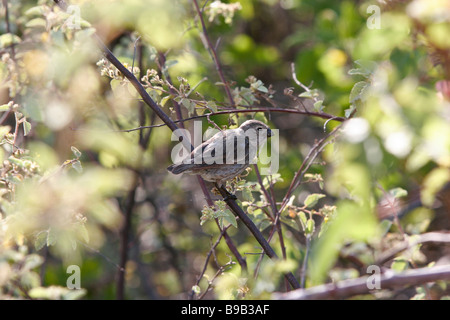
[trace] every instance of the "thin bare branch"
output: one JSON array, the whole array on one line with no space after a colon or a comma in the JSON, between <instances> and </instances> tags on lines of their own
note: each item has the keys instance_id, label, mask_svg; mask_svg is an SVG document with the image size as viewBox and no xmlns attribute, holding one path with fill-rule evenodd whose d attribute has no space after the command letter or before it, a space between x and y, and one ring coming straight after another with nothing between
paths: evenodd
<instances>
[{"instance_id":1,"label":"thin bare branch","mask_svg":"<svg viewBox=\"0 0 450 320\"><path fill-rule=\"evenodd\" d=\"M360 278L344 280L336 283L330 283L305 289L300 289L284 293L274 293L273 298L280 300L305 300L328 299L342 299L362 294L374 292L368 284L373 280L369 277L360 277ZM400 273L389 272L379 275L379 284L381 289L390 289L398 287L411 286L417 285L429 282L434 282L440 280L450 280L450 264L444 266L440 266L410 270Z\"/></svg>"},{"instance_id":2,"label":"thin bare branch","mask_svg":"<svg viewBox=\"0 0 450 320\"><path fill-rule=\"evenodd\" d=\"M222 82L229 101L232 106L235 105L233 97L231 93L231 90L224 76L221 64L217 54L216 49L213 45L209 37L203 16L202 11L199 6L197 0L193 0L194 5L196 9L200 22L202 26L202 30L204 38L206 41L208 48L210 52L217 71Z\"/></svg>"}]
</instances>

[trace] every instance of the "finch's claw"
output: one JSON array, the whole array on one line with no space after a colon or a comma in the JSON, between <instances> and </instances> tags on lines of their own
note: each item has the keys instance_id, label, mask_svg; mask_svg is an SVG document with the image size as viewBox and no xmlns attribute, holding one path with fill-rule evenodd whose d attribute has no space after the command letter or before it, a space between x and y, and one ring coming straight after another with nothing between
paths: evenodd
<instances>
[{"instance_id":1,"label":"finch's claw","mask_svg":"<svg viewBox=\"0 0 450 320\"><path fill-rule=\"evenodd\" d=\"M229 193L228 192L227 197L226 195L223 199L224 201L231 200L237 200L237 199L236 195Z\"/></svg>"}]
</instances>

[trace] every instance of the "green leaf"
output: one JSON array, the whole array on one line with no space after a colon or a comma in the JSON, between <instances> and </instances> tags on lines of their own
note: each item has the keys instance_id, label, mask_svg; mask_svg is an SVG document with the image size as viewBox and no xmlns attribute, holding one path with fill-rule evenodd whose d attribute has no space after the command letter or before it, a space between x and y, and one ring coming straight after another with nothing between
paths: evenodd
<instances>
[{"instance_id":1,"label":"green leaf","mask_svg":"<svg viewBox=\"0 0 450 320\"><path fill-rule=\"evenodd\" d=\"M263 180L263 185L266 189L269 188L270 184L270 183L274 184L279 181L282 182L284 181L282 177L281 179L281 174L277 173L273 174L269 176L266 176Z\"/></svg>"},{"instance_id":2,"label":"green leaf","mask_svg":"<svg viewBox=\"0 0 450 320\"><path fill-rule=\"evenodd\" d=\"M371 74L369 70L364 69L360 68L355 68L357 69L352 69L348 71L348 74L351 75L361 75L365 77L367 77Z\"/></svg>"},{"instance_id":3,"label":"green leaf","mask_svg":"<svg viewBox=\"0 0 450 320\"><path fill-rule=\"evenodd\" d=\"M394 196L394 198L399 198L407 196L408 194L407 190L403 189L398 187L398 188L391 189L390 191L389 191L392 196Z\"/></svg>"},{"instance_id":4,"label":"green leaf","mask_svg":"<svg viewBox=\"0 0 450 320\"><path fill-rule=\"evenodd\" d=\"M39 233L38 234L35 239L34 244L36 250L38 251L44 247L46 245L47 241L47 232L43 231Z\"/></svg>"},{"instance_id":5,"label":"green leaf","mask_svg":"<svg viewBox=\"0 0 450 320\"><path fill-rule=\"evenodd\" d=\"M311 207L317 204L318 200L325 197L325 195L324 194L312 193L314 194L310 194L305 200L304 203L305 207Z\"/></svg>"},{"instance_id":6,"label":"green leaf","mask_svg":"<svg viewBox=\"0 0 450 320\"><path fill-rule=\"evenodd\" d=\"M51 230L53 229L49 229L47 232L47 236L46 240L47 246L50 246L56 244L56 240L57 240L55 233Z\"/></svg>"},{"instance_id":7,"label":"green leaf","mask_svg":"<svg viewBox=\"0 0 450 320\"><path fill-rule=\"evenodd\" d=\"M199 294L201 291L200 287L197 285L193 285L191 289L194 293Z\"/></svg>"},{"instance_id":8,"label":"green leaf","mask_svg":"<svg viewBox=\"0 0 450 320\"><path fill-rule=\"evenodd\" d=\"M122 83L122 81L117 79L113 79L110 81L110 85L113 92L116 93L116 90L121 87Z\"/></svg>"},{"instance_id":9,"label":"green leaf","mask_svg":"<svg viewBox=\"0 0 450 320\"><path fill-rule=\"evenodd\" d=\"M0 48L5 48L12 45L13 44L17 44L21 42L21 38L16 35L10 33L6 33L0 36Z\"/></svg>"},{"instance_id":10,"label":"green leaf","mask_svg":"<svg viewBox=\"0 0 450 320\"><path fill-rule=\"evenodd\" d=\"M224 211L225 215L223 217L226 221L236 228L237 228L237 223L236 218L232 212L228 209L227 209Z\"/></svg>"},{"instance_id":11,"label":"green leaf","mask_svg":"<svg viewBox=\"0 0 450 320\"><path fill-rule=\"evenodd\" d=\"M2 104L4 105L0 105L0 112L2 112L10 110L11 108L9 104Z\"/></svg>"},{"instance_id":12,"label":"green leaf","mask_svg":"<svg viewBox=\"0 0 450 320\"><path fill-rule=\"evenodd\" d=\"M39 266L44 262L44 258L41 256L37 254L31 254L27 256L26 256L25 260L22 266L22 270L30 270L35 268Z\"/></svg>"},{"instance_id":13,"label":"green leaf","mask_svg":"<svg viewBox=\"0 0 450 320\"><path fill-rule=\"evenodd\" d=\"M82 173L83 169L80 161L79 160L75 160L77 161L72 162L72 168L76 170L78 173Z\"/></svg>"},{"instance_id":14,"label":"green leaf","mask_svg":"<svg viewBox=\"0 0 450 320\"><path fill-rule=\"evenodd\" d=\"M255 201L254 200L254 198L250 189L251 188L243 188L242 191L242 193L244 200L251 202Z\"/></svg>"},{"instance_id":15,"label":"green leaf","mask_svg":"<svg viewBox=\"0 0 450 320\"><path fill-rule=\"evenodd\" d=\"M81 288L81 289L72 290L72 289L62 295L62 299L67 300L76 300L82 298L87 293L86 289Z\"/></svg>"},{"instance_id":16,"label":"green leaf","mask_svg":"<svg viewBox=\"0 0 450 320\"><path fill-rule=\"evenodd\" d=\"M71 145L71 150L76 158L78 159L80 158L82 154L76 147L72 146Z\"/></svg>"},{"instance_id":17,"label":"green leaf","mask_svg":"<svg viewBox=\"0 0 450 320\"><path fill-rule=\"evenodd\" d=\"M160 102L161 106L164 107L168 101L172 99L173 97L172 95L168 95L168 96L163 97Z\"/></svg>"},{"instance_id":18,"label":"green leaf","mask_svg":"<svg viewBox=\"0 0 450 320\"><path fill-rule=\"evenodd\" d=\"M253 89L261 92L268 93L268 89L266 88L261 80L257 80L256 82L251 84L251 88L253 88Z\"/></svg>"},{"instance_id":19,"label":"green leaf","mask_svg":"<svg viewBox=\"0 0 450 320\"><path fill-rule=\"evenodd\" d=\"M13 157L15 156L10 156L8 159L9 162L14 164L20 167L24 167L25 165L25 164L24 160Z\"/></svg>"},{"instance_id":20,"label":"green leaf","mask_svg":"<svg viewBox=\"0 0 450 320\"><path fill-rule=\"evenodd\" d=\"M302 225L303 229L306 229L306 226L308 219L306 216L305 212L301 211L300 211L298 215L299 218Z\"/></svg>"},{"instance_id":21,"label":"green leaf","mask_svg":"<svg viewBox=\"0 0 450 320\"><path fill-rule=\"evenodd\" d=\"M31 130L32 126L31 123L25 120L23 123L24 136L27 136Z\"/></svg>"},{"instance_id":22,"label":"green leaf","mask_svg":"<svg viewBox=\"0 0 450 320\"><path fill-rule=\"evenodd\" d=\"M186 98L182 98L181 100L181 104L188 110L189 115L191 115L194 111L195 107L195 103L191 103L191 101L190 100Z\"/></svg>"},{"instance_id":23,"label":"green leaf","mask_svg":"<svg viewBox=\"0 0 450 320\"><path fill-rule=\"evenodd\" d=\"M89 242L89 234L87 229L83 223L82 225L80 225L79 231L84 241L87 243Z\"/></svg>"},{"instance_id":24,"label":"green leaf","mask_svg":"<svg viewBox=\"0 0 450 320\"><path fill-rule=\"evenodd\" d=\"M47 24L46 20L42 18L36 18L29 21L25 24L25 27L30 28L37 27L41 27L45 28Z\"/></svg>"},{"instance_id":25,"label":"green leaf","mask_svg":"<svg viewBox=\"0 0 450 320\"><path fill-rule=\"evenodd\" d=\"M131 96L136 98L139 97L139 94L136 89L132 83L128 82L127 85L127 89L129 93ZM149 94L154 101L157 101L156 97L151 93L155 91L153 89Z\"/></svg>"},{"instance_id":26,"label":"green leaf","mask_svg":"<svg viewBox=\"0 0 450 320\"><path fill-rule=\"evenodd\" d=\"M25 12L25 15L42 15L45 11L44 7L46 6L40 5L40 6L36 6L32 7Z\"/></svg>"},{"instance_id":27,"label":"green leaf","mask_svg":"<svg viewBox=\"0 0 450 320\"><path fill-rule=\"evenodd\" d=\"M306 91L304 92L298 95L300 96L298 97L311 98L312 100L313 96L312 91Z\"/></svg>"},{"instance_id":28,"label":"green leaf","mask_svg":"<svg viewBox=\"0 0 450 320\"><path fill-rule=\"evenodd\" d=\"M217 106L215 102L213 101L208 101L207 104L207 108L211 110L213 112L217 112L218 108L217 110Z\"/></svg>"},{"instance_id":29,"label":"green leaf","mask_svg":"<svg viewBox=\"0 0 450 320\"><path fill-rule=\"evenodd\" d=\"M11 128L12 127L6 126L0 126L0 139L3 139L5 135L6 135L10 132Z\"/></svg>"},{"instance_id":30,"label":"green leaf","mask_svg":"<svg viewBox=\"0 0 450 320\"><path fill-rule=\"evenodd\" d=\"M315 227L315 223L313 219L308 219L306 223L305 234L308 235L312 235L314 231Z\"/></svg>"},{"instance_id":31,"label":"green leaf","mask_svg":"<svg viewBox=\"0 0 450 320\"><path fill-rule=\"evenodd\" d=\"M351 107L345 110L344 113L346 118L349 118L354 111L356 110L356 106L355 105L351 105Z\"/></svg>"},{"instance_id":32,"label":"green leaf","mask_svg":"<svg viewBox=\"0 0 450 320\"><path fill-rule=\"evenodd\" d=\"M402 257L397 257L399 258L395 258L391 265L391 269L398 272L404 271L408 269L409 263L406 259Z\"/></svg>"},{"instance_id":33,"label":"green leaf","mask_svg":"<svg viewBox=\"0 0 450 320\"><path fill-rule=\"evenodd\" d=\"M350 93L349 100L350 104L354 103L357 100L364 100L364 92L369 85L370 84L366 81L359 81L361 82L357 82L353 87Z\"/></svg>"},{"instance_id":34,"label":"green leaf","mask_svg":"<svg viewBox=\"0 0 450 320\"><path fill-rule=\"evenodd\" d=\"M323 100L320 100L314 103L314 110L318 112L322 112L323 110Z\"/></svg>"}]
</instances>

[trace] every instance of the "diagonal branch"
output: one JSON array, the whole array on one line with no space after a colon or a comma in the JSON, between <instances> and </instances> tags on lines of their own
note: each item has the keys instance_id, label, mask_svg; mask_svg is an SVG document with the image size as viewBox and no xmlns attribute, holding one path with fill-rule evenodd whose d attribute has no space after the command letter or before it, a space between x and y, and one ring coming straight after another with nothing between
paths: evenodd
<instances>
[{"instance_id":1,"label":"diagonal branch","mask_svg":"<svg viewBox=\"0 0 450 320\"><path fill-rule=\"evenodd\" d=\"M223 197L228 206L234 213L246 226L260 244L267 256L273 260L279 259L275 252L269 244L256 226L253 222L242 209L243 208L239 207L235 201L229 197L228 191L226 190L224 186L218 187L216 184L216 187L220 193ZM285 277L290 284L294 288L299 288L300 286L298 282L292 273L288 272L289 273L285 273Z\"/></svg>"}]
</instances>

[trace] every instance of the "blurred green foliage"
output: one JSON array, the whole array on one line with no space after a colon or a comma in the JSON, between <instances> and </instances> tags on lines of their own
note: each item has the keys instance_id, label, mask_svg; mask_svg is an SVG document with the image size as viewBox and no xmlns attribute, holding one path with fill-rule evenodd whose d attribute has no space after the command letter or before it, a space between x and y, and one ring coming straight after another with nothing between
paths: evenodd
<instances>
[{"instance_id":1,"label":"blurred green foliage","mask_svg":"<svg viewBox=\"0 0 450 320\"><path fill-rule=\"evenodd\" d=\"M278 209L302 163L308 159L308 152L340 123L308 115L272 112L213 116L201 119L204 131L213 121L220 126L232 126L254 116L280 130L280 168L277 174L259 179L254 170L227 186L237 192L240 203L282 259L274 263L263 256L257 243L220 200L208 207L195 177L170 175L167 170L173 145L170 130L164 126L128 131L136 127L162 124L142 102L130 82L102 56L92 37L95 32L126 67L140 79L149 94L175 120L177 103L184 117L228 110L229 105L192 1L125 0L71 1L73 11L63 12L50 0L7 1L9 9L1 8L0 23L0 298L77 299L112 299L117 297L117 277L124 272L126 297L131 299L186 298L189 294L216 299L269 298L272 292L284 290L283 273L289 271L306 280L306 286L366 275L367 266L376 263L383 251L412 234L449 230L448 194L441 195L450 181L450 57L448 1L389 1L383 5L376 1L278 0L208 1L203 9L206 25L239 111L252 106L304 110L349 118L329 140L287 200L281 215L282 236L278 236L272 217L271 194ZM383 263L383 267L397 270L433 264L445 255L442 249L437 254L418 245ZM373 297L439 298L448 294L448 283L410 292L374 292ZM212 249L220 233L214 219L224 226L248 265L243 271L223 239ZM66 287L68 265L80 265L82 290L71 290ZM417 208L398 221L392 217L419 201ZM119 264L124 249L128 255L124 271ZM122 244L128 214L128 246ZM295 76L308 90L297 86L290 66L294 63ZM192 129L193 123L187 120L184 127ZM214 254L206 261L210 249Z\"/></svg>"}]
</instances>

